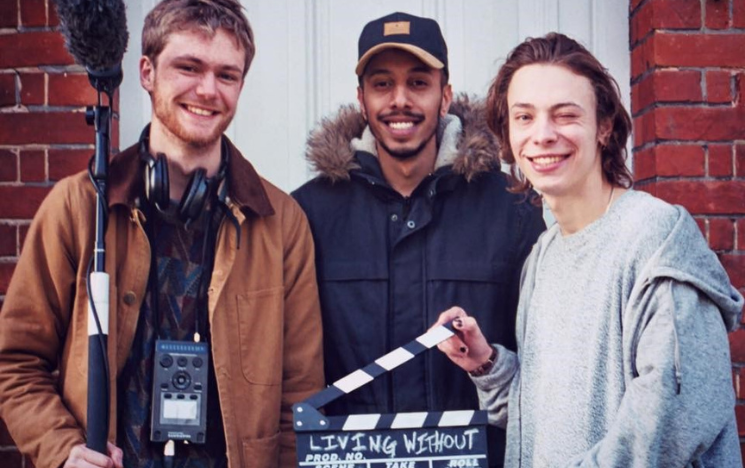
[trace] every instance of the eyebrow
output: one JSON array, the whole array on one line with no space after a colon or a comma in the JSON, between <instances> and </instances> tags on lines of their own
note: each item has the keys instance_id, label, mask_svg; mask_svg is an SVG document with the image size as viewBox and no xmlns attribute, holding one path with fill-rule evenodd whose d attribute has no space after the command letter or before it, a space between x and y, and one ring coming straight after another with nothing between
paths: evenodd
<instances>
[{"instance_id":1,"label":"eyebrow","mask_svg":"<svg viewBox=\"0 0 745 468\"><path fill-rule=\"evenodd\" d=\"M569 107L574 107L584 111L584 108L578 104L569 100L568 102L563 102L552 105L549 109L553 111L560 108ZM533 109L536 107L532 104L528 103L515 102L511 107L511 109L517 108L524 109Z\"/></svg>"},{"instance_id":2,"label":"eyebrow","mask_svg":"<svg viewBox=\"0 0 745 468\"><path fill-rule=\"evenodd\" d=\"M173 61L177 62L179 61L192 62L201 65L206 65L207 63L196 56L185 54L173 58ZM218 64L218 69L223 71L227 70L234 71L238 73L242 73L243 69L235 65L227 64Z\"/></svg>"}]
</instances>

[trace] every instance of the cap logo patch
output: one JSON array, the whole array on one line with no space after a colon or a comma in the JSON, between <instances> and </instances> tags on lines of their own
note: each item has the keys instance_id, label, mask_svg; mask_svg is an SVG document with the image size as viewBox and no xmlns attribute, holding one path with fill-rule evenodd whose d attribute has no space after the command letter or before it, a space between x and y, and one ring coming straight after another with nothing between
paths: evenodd
<instances>
[{"instance_id":1,"label":"cap logo patch","mask_svg":"<svg viewBox=\"0 0 745 468\"><path fill-rule=\"evenodd\" d=\"M398 35L410 35L410 21L401 21L399 22L390 22L384 24L384 29L383 36Z\"/></svg>"}]
</instances>

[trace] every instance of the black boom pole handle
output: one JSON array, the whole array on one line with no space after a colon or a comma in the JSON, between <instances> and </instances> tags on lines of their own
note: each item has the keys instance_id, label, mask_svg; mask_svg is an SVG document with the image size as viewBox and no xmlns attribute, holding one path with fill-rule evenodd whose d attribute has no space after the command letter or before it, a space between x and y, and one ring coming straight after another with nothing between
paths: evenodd
<instances>
[{"instance_id":1,"label":"black boom pole handle","mask_svg":"<svg viewBox=\"0 0 745 468\"><path fill-rule=\"evenodd\" d=\"M100 105L101 95L99 90L99 105L87 110L86 117L88 124L94 126L96 132L94 160L90 169L90 176L96 192L96 201L95 240L93 256L93 271L88 278L88 386L86 435L87 447L100 453L107 454L107 440L109 425L109 384L107 351L109 315L109 277L105 270L105 244L107 205L107 189L108 163L110 148L111 108Z\"/></svg>"}]
</instances>

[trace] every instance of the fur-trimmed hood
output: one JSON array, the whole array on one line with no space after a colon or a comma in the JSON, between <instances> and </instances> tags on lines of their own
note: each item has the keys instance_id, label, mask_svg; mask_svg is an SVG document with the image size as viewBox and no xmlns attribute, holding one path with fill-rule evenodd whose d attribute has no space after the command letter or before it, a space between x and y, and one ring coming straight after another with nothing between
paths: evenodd
<instances>
[{"instance_id":1,"label":"fur-trimmed hood","mask_svg":"<svg viewBox=\"0 0 745 468\"><path fill-rule=\"evenodd\" d=\"M469 181L478 174L499 167L498 148L496 138L489 130L486 122L484 101L461 94L453 100L447 116L441 120L438 135L439 146L436 167L451 165L454 172L462 175ZM350 171L360 168L353 156L357 150L362 150L375 154L375 141L359 109L354 104L341 107L335 116L323 119L318 127L312 131L307 141L306 158L319 176L329 179L333 182L350 179Z\"/></svg>"}]
</instances>

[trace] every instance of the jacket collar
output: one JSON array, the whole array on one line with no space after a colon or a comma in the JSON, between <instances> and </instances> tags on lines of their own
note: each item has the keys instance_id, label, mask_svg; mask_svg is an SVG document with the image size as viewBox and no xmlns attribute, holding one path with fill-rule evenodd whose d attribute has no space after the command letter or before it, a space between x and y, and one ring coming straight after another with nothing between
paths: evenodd
<instances>
[{"instance_id":1,"label":"jacket collar","mask_svg":"<svg viewBox=\"0 0 745 468\"><path fill-rule=\"evenodd\" d=\"M447 144L452 147L452 151L444 152L438 149L437 169L450 165L454 173L464 176L468 180L472 180L476 175L499 167L499 149L494 135L490 132L486 123L484 101L472 99L460 94L452 103L450 113L453 117L443 120L446 124L439 130L443 131L439 136L441 145ZM374 139L367 128L365 120L355 106L350 105L342 107L335 117L323 119L319 127L312 132L308 139L306 157L320 177L333 181L349 180L351 171L361 168L355 156L355 150L361 150L374 155L374 150L370 152L370 141L375 148ZM458 129L457 121L463 127Z\"/></svg>"},{"instance_id":2,"label":"jacket collar","mask_svg":"<svg viewBox=\"0 0 745 468\"><path fill-rule=\"evenodd\" d=\"M260 177L253 167L224 135L229 152L227 173L228 193L230 198L246 215L253 214L260 216L269 216L275 213ZM109 186L108 201L110 208L118 204L134 206L136 201L144 192L143 162L139 154L139 143L131 146L113 157L110 164L108 182Z\"/></svg>"}]
</instances>

